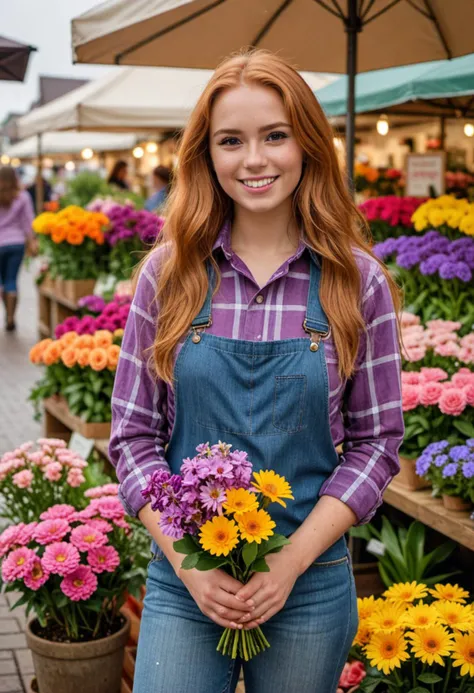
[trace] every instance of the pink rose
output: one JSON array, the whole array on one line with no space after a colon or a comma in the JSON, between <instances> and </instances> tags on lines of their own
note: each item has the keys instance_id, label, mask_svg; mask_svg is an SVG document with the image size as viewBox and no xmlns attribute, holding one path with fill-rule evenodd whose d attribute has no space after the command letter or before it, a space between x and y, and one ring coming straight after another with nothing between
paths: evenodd
<instances>
[{"instance_id":1,"label":"pink rose","mask_svg":"<svg viewBox=\"0 0 474 693\"><path fill-rule=\"evenodd\" d=\"M474 373L466 369L462 369L452 376L451 381L454 386L464 388L462 387L468 386L472 383L474 383Z\"/></svg>"},{"instance_id":2,"label":"pink rose","mask_svg":"<svg viewBox=\"0 0 474 693\"><path fill-rule=\"evenodd\" d=\"M436 345L434 349L435 353L443 357L453 357L458 356L460 348L454 341L448 341L445 343L440 343Z\"/></svg>"},{"instance_id":3,"label":"pink rose","mask_svg":"<svg viewBox=\"0 0 474 693\"><path fill-rule=\"evenodd\" d=\"M439 407L443 414L454 416L459 416L465 409L467 402L467 394L462 389L454 387L449 387L444 389L439 400Z\"/></svg>"},{"instance_id":4,"label":"pink rose","mask_svg":"<svg viewBox=\"0 0 474 693\"><path fill-rule=\"evenodd\" d=\"M420 401L420 392L421 388L417 385L402 383L402 405L403 411L409 411L415 409L419 405Z\"/></svg>"},{"instance_id":5,"label":"pink rose","mask_svg":"<svg viewBox=\"0 0 474 693\"><path fill-rule=\"evenodd\" d=\"M426 353L426 346L413 346L407 348L403 355L408 362L412 363L417 362L421 360L425 357Z\"/></svg>"},{"instance_id":6,"label":"pink rose","mask_svg":"<svg viewBox=\"0 0 474 693\"><path fill-rule=\"evenodd\" d=\"M366 673L365 668L363 663L359 661L355 661L350 664L346 663L345 665L339 681L339 686L342 686L344 688L349 688L353 686L359 685L365 677Z\"/></svg>"},{"instance_id":7,"label":"pink rose","mask_svg":"<svg viewBox=\"0 0 474 693\"><path fill-rule=\"evenodd\" d=\"M460 329L462 324L459 322L440 320L432 320L427 322L427 327L434 330L451 331Z\"/></svg>"},{"instance_id":8,"label":"pink rose","mask_svg":"<svg viewBox=\"0 0 474 693\"><path fill-rule=\"evenodd\" d=\"M25 489L30 488L33 480L33 474L30 470L26 469L16 473L12 478L13 483L19 488Z\"/></svg>"},{"instance_id":9,"label":"pink rose","mask_svg":"<svg viewBox=\"0 0 474 693\"><path fill-rule=\"evenodd\" d=\"M445 380L448 378L447 372L440 368L430 368L422 367L421 372L423 382L437 382Z\"/></svg>"},{"instance_id":10,"label":"pink rose","mask_svg":"<svg viewBox=\"0 0 474 693\"><path fill-rule=\"evenodd\" d=\"M463 389L466 396L467 404L474 407L474 382L471 382L471 384L464 387Z\"/></svg>"},{"instance_id":11,"label":"pink rose","mask_svg":"<svg viewBox=\"0 0 474 693\"><path fill-rule=\"evenodd\" d=\"M420 317L416 315L404 311L401 315L401 326L403 327L407 327L412 325L416 325L420 324Z\"/></svg>"},{"instance_id":12,"label":"pink rose","mask_svg":"<svg viewBox=\"0 0 474 693\"><path fill-rule=\"evenodd\" d=\"M420 403L425 406L428 406L438 404L440 398L443 391L443 387L440 383L436 382L428 382L421 385L420 399Z\"/></svg>"},{"instance_id":13,"label":"pink rose","mask_svg":"<svg viewBox=\"0 0 474 693\"><path fill-rule=\"evenodd\" d=\"M401 375L402 382L403 384L412 385L417 385L421 383L421 380L420 373L416 372L402 371L402 377Z\"/></svg>"}]
</instances>

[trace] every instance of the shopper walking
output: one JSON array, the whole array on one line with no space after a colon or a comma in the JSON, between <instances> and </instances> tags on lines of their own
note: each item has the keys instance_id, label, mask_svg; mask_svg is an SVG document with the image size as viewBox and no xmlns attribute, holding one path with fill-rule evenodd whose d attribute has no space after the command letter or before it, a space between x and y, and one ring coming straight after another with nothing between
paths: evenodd
<instances>
[{"instance_id":1,"label":"shopper walking","mask_svg":"<svg viewBox=\"0 0 474 693\"><path fill-rule=\"evenodd\" d=\"M154 556L150 564L135 673L134 693L228 693L234 691L241 663L215 652L223 627L248 629L260 624L272 647L243 664L247 693L334 693L357 628L357 610L354 581L344 535L352 525L369 521L382 501L382 493L399 468L397 452L403 436L397 315L400 300L394 283L363 237L364 222L347 191L338 163L330 127L311 90L297 72L277 56L259 50L230 58L216 70L192 113L180 147L178 168L169 202L163 240L143 264L123 341L113 396L113 427L110 452L120 480L120 495L129 513L139 516L153 538ZM159 516L141 496L148 475L162 466L178 474L183 458L194 455L197 444L222 441L248 452L255 469L270 468L287 477L296 500L273 513L278 531L290 537L291 543L268 557L269 573L255 573L245 587L222 570L181 570L182 556L173 550L173 540L159 530Z\"/></svg>"},{"instance_id":2,"label":"shopper walking","mask_svg":"<svg viewBox=\"0 0 474 693\"><path fill-rule=\"evenodd\" d=\"M5 166L0 168L0 288L5 309L5 326L7 331L13 331L15 327L15 315L18 297L17 277L25 252L25 248L33 236L31 227L34 216L33 207L30 196L26 191L20 190L19 181L13 168Z\"/></svg>"}]
</instances>

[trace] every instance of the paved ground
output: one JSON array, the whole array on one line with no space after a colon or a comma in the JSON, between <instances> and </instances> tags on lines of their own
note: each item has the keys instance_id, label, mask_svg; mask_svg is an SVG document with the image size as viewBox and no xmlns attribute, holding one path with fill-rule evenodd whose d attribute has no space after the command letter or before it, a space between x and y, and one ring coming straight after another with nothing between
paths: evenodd
<instances>
[{"instance_id":1,"label":"paved ground","mask_svg":"<svg viewBox=\"0 0 474 693\"><path fill-rule=\"evenodd\" d=\"M23 269L20 281L21 294L16 333L6 333L3 328L4 322L3 305L0 309L0 455L27 440L34 440L41 435L41 426L33 420L31 403L27 402L29 390L39 374L39 370L28 362L28 351L37 340L37 311L35 287L33 282L34 268L28 270ZM0 693L21 693L30 691L29 686L34 669L23 631L25 624L25 616L21 608L9 612L9 606L17 600L17 595L1 595L0 596Z\"/></svg>"}]
</instances>

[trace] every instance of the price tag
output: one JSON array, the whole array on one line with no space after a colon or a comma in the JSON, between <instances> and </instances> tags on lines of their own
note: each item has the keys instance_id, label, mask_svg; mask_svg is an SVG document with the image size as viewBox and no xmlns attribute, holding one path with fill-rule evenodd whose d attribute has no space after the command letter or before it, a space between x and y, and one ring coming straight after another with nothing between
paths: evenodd
<instances>
[{"instance_id":1,"label":"price tag","mask_svg":"<svg viewBox=\"0 0 474 693\"><path fill-rule=\"evenodd\" d=\"M377 556L384 556L385 552L385 545L380 541L376 539L372 538L368 543L366 549L368 552L373 554Z\"/></svg>"},{"instance_id":2,"label":"price tag","mask_svg":"<svg viewBox=\"0 0 474 693\"><path fill-rule=\"evenodd\" d=\"M99 276L94 287L93 294L96 296L101 296L101 297L105 294L113 291L117 282L117 278L111 274Z\"/></svg>"},{"instance_id":3,"label":"price tag","mask_svg":"<svg viewBox=\"0 0 474 693\"><path fill-rule=\"evenodd\" d=\"M87 438L76 432L74 432L71 437L69 444L69 449L75 452L79 455L85 460L87 460L94 446L94 440Z\"/></svg>"}]
</instances>

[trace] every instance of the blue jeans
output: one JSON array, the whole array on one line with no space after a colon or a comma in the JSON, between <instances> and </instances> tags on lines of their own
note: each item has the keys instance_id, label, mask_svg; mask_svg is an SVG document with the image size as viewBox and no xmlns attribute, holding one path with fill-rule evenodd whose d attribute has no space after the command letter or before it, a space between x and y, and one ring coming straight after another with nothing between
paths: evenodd
<instances>
[{"instance_id":1,"label":"blue jeans","mask_svg":"<svg viewBox=\"0 0 474 693\"><path fill-rule=\"evenodd\" d=\"M348 556L331 562L316 562L298 579L285 607L262 626L271 647L248 662L234 661L215 651L223 628L204 616L159 549L149 566L146 596L142 616L134 681L133 693L234 693L241 665L244 669L246 693L335 693L340 675L357 629L357 608L354 580Z\"/></svg>"},{"instance_id":2,"label":"blue jeans","mask_svg":"<svg viewBox=\"0 0 474 693\"><path fill-rule=\"evenodd\" d=\"M0 246L0 287L3 287L4 293L17 293L17 277L25 251L25 244L17 244L15 245Z\"/></svg>"}]
</instances>

